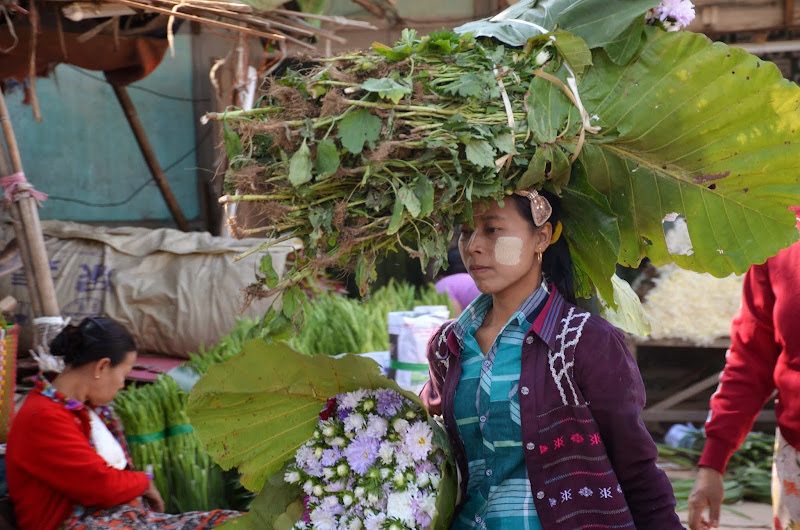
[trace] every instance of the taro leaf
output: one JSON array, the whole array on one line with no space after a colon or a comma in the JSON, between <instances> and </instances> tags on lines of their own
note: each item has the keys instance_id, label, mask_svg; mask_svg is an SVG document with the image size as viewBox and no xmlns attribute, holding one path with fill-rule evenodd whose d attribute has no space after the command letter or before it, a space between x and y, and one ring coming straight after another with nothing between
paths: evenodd
<instances>
[{"instance_id":1,"label":"taro leaf","mask_svg":"<svg viewBox=\"0 0 800 530\"><path fill-rule=\"evenodd\" d=\"M304 140L300 148L294 153L289 161L289 171L288 178L291 183L296 187L309 182L312 178L312 161L310 151L305 140Z\"/></svg>"},{"instance_id":2,"label":"taro leaf","mask_svg":"<svg viewBox=\"0 0 800 530\"><path fill-rule=\"evenodd\" d=\"M420 216L423 217L429 215L433 210L435 191L433 186L426 176L421 175L417 177L414 187L414 192L420 204Z\"/></svg>"},{"instance_id":3,"label":"taro leaf","mask_svg":"<svg viewBox=\"0 0 800 530\"><path fill-rule=\"evenodd\" d=\"M550 164L550 169L548 173L548 179L555 189L557 193L561 193L561 188L567 184L570 180L570 175L571 165L566 153L557 145L546 149L546 155Z\"/></svg>"},{"instance_id":4,"label":"taro leaf","mask_svg":"<svg viewBox=\"0 0 800 530\"><path fill-rule=\"evenodd\" d=\"M514 136L509 132L495 135L492 139L492 141L499 151L510 154L516 154L516 150L514 142Z\"/></svg>"},{"instance_id":5,"label":"taro leaf","mask_svg":"<svg viewBox=\"0 0 800 530\"><path fill-rule=\"evenodd\" d=\"M615 309L603 299L599 297L600 313L608 322L625 331L641 337L648 335L651 330L650 323L647 317L640 298L626 281L614 274L611 279L613 291Z\"/></svg>"},{"instance_id":6,"label":"taro leaf","mask_svg":"<svg viewBox=\"0 0 800 530\"><path fill-rule=\"evenodd\" d=\"M551 32L557 27L582 38L590 48L602 47L615 40L617 36L625 30L634 19L645 14L648 10L658 4L658 0L522 0L495 16L465 24L456 28L455 32L461 34L471 33L475 37L487 36L492 37L512 46L522 46L532 37Z\"/></svg>"},{"instance_id":7,"label":"taro leaf","mask_svg":"<svg viewBox=\"0 0 800 530\"><path fill-rule=\"evenodd\" d=\"M546 179L545 173L547 161L546 149L543 146L536 149L534 155L531 159L525 172L518 182L517 185L517 189L528 189L532 188Z\"/></svg>"},{"instance_id":8,"label":"taro leaf","mask_svg":"<svg viewBox=\"0 0 800 530\"><path fill-rule=\"evenodd\" d=\"M466 147L465 151L467 159L473 164L478 167L495 167L495 152L493 147L485 140L470 140L466 142Z\"/></svg>"},{"instance_id":9,"label":"taro leaf","mask_svg":"<svg viewBox=\"0 0 800 530\"><path fill-rule=\"evenodd\" d=\"M415 218L419 217L421 210L421 204L419 199L412 190L404 186L397 191L397 196L402 202L408 212Z\"/></svg>"},{"instance_id":10,"label":"taro leaf","mask_svg":"<svg viewBox=\"0 0 800 530\"><path fill-rule=\"evenodd\" d=\"M299 486L286 483L284 477L286 465L277 472L268 478L263 489L252 501L248 512L242 516L227 521L220 529L255 530L271 529L282 530L289 530L302 516L304 509L301 497L303 493Z\"/></svg>"},{"instance_id":11,"label":"taro leaf","mask_svg":"<svg viewBox=\"0 0 800 530\"><path fill-rule=\"evenodd\" d=\"M338 135L342 142L342 145L354 154L358 154L362 152L365 143L374 143L380 136L382 122L380 118L372 114L364 108L347 115L339 122Z\"/></svg>"},{"instance_id":12,"label":"taro leaf","mask_svg":"<svg viewBox=\"0 0 800 530\"><path fill-rule=\"evenodd\" d=\"M586 67L592 65L592 57L591 52L584 40L577 36L563 31L557 31L555 34L555 39L554 43L560 55L569 65L577 75L582 74Z\"/></svg>"},{"instance_id":13,"label":"taro leaf","mask_svg":"<svg viewBox=\"0 0 800 530\"><path fill-rule=\"evenodd\" d=\"M243 153L243 148L241 140L238 134L230 128L227 122L223 120L223 132L226 154L229 160L232 160Z\"/></svg>"},{"instance_id":14,"label":"taro leaf","mask_svg":"<svg viewBox=\"0 0 800 530\"><path fill-rule=\"evenodd\" d=\"M618 219L621 241L618 260L625 265L636 266L646 254L657 267L672 261L681 267L698 272L708 272L717 277L744 273L752 263L760 263L797 240L794 215L787 209L800 198L797 163L800 158L800 91L795 84L783 79L777 67L742 50L719 43L710 44L705 36L686 32L668 33L656 28L645 28L640 56L625 66L615 65L603 51L594 51L594 66L587 73L581 86L581 96L588 111L601 117L605 126L598 135L588 135L580 157L592 186L607 196ZM674 214L685 216L694 252L688 255L669 254L663 234L662 221Z\"/></svg>"},{"instance_id":15,"label":"taro leaf","mask_svg":"<svg viewBox=\"0 0 800 530\"><path fill-rule=\"evenodd\" d=\"M569 187L563 188L562 201L563 215L562 219L563 227L562 237L566 236L574 264L581 274L589 277L597 291L605 300L613 301L613 289L610 279L615 270L616 258L619 252L619 230L615 216L610 207L607 198L588 184L586 172L580 164L574 164ZM585 285L580 294L591 294Z\"/></svg>"},{"instance_id":16,"label":"taro leaf","mask_svg":"<svg viewBox=\"0 0 800 530\"><path fill-rule=\"evenodd\" d=\"M454 513L458 492L457 472L455 468L451 443L442 423L433 417L428 417L428 423L433 431L433 440L436 445L443 448L446 458L442 466L442 477L439 484L436 502L436 512L430 526L431 530L449 530Z\"/></svg>"},{"instance_id":17,"label":"taro leaf","mask_svg":"<svg viewBox=\"0 0 800 530\"><path fill-rule=\"evenodd\" d=\"M403 202L398 194L396 197L390 222L387 228L387 235L392 235L398 232L402 225L404 218L404 214L405 210Z\"/></svg>"},{"instance_id":18,"label":"taro leaf","mask_svg":"<svg viewBox=\"0 0 800 530\"><path fill-rule=\"evenodd\" d=\"M478 96L482 95L484 92L484 85L482 82L480 77L475 73L470 72L462 74L454 82L442 86L444 92L454 95L465 97Z\"/></svg>"},{"instance_id":19,"label":"taro leaf","mask_svg":"<svg viewBox=\"0 0 800 530\"><path fill-rule=\"evenodd\" d=\"M555 141L561 129L565 126L572 104L559 86L552 82L538 76L532 78L529 88L529 93L526 97L528 126L532 132L535 140L539 144L551 143Z\"/></svg>"},{"instance_id":20,"label":"taro leaf","mask_svg":"<svg viewBox=\"0 0 800 530\"><path fill-rule=\"evenodd\" d=\"M242 485L252 491L260 491L268 477L279 471L287 460L293 457L297 449L311 437L317 424L319 413L327 399L337 394L358 389L392 388L422 406L416 396L401 389L392 381L379 375L379 367L373 360L355 355L348 355L337 358L324 355L309 356L298 353L284 343L270 343L257 339L245 345L242 352L219 364L212 366L197 383L189 395L187 411L197 435L212 458L225 469L239 467Z\"/></svg>"},{"instance_id":21,"label":"taro leaf","mask_svg":"<svg viewBox=\"0 0 800 530\"><path fill-rule=\"evenodd\" d=\"M268 252L261 257L259 269L260 274L264 276L264 280L268 288L272 289L276 286L280 278L273 266L272 259L272 255Z\"/></svg>"},{"instance_id":22,"label":"taro leaf","mask_svg":"<svg viewBox=\"0 0 800 530\"><path fill-rule=\"evenodd\" d=\"M339 152L334 142L329 139L323 139L317 143L316 169L318 181L323 180L337 171L340 165L340 157Z\"/></svg>"},{"instance_id":23,"label":"taro leaf","mask_svg":"<svg viewBox=\"0 0 800 530\"><path fill-rule=\"evenodd\" d=\"M610 59L619 65L625 65L634 57L642 41L643 33L646 21L644 15L634 19L629 27L619 35L616 39L605 46L604 48Z\"/></svg>"},{"instance_id":24,"label":"taro leaf","mask_svg":"<svg viewBox=\"0 0 800 530\"><path fill-rule=\"evenodd\" d=\"M390 99L395 105L406 95L412 93L412 88L407 83L387 77L378 79L375 78L367 79L360 87L369 92L378 93L381 98Z\"/></svg>"}]
</instances>

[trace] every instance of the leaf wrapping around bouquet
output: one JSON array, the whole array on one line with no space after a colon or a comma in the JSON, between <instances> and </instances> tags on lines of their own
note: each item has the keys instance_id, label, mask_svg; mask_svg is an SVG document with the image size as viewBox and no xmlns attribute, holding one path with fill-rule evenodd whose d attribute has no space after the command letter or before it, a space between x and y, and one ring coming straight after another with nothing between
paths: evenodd
<instances>
[{"instance_id":1,"label":"leaf wrapping around bouquet","mask_svg":"<svg viewBox=\"0 0 800 530\"><path fill-rule=\"evenodd\" d=\"M187 411L198 436L212 458L225 469L237 466L242 475L241 483L251 491L260 491L268 477L276 473L295 452L313 433L322 406L330 396L362 388L392 388L422 406L417 397L401 389L393 382L379 375L379 367L373 360L353 355L338 357L301 355L282 343L268 344L259 338L248 343L239 354L211 368L197 383L190 394Z\"/></svg>"}]
</instances>

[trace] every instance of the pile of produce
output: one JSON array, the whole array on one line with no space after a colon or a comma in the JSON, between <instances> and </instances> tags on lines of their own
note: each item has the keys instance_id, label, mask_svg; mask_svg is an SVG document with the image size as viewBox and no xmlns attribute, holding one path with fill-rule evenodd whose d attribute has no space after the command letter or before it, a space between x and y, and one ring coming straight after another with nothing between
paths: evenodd
<instances>
[{"instance_id":1,"label":"pile of produce","mask_svg":"<svg viewBox=\"0 0 800 530\"><path fill-rule=\"evenodd\" d=\"M223 203L248 201L257 206L264 223L239 233L268 235L274 243L298 237L305 247L283 279L278 279L266 257L259 273L263 296L284 290L289 302L286 321L301 322L298 283L326 268L338 266L354 273L363 295L374 278L376 260L400 246L422 259L442 263L455 226L470 219L475 202L502 198L515 189L546 189L562 196L564 234L575 263L579 295L600 294L602 305L617 306L619 284L611 283L616 263L636 267L646 255L657 267L675 261L680 267L721 277L742 272L796 240L795 215L788 210L800 192L793 161L800 155L800 128L791 125L800 119L800 91L771 64L745 52L688 32L666 32L682 22L679 14L653 0L617 1L523 0L495 17L424 36L407 29L394 47L375 43L371 50L308 62L269 83L257 108L208 114L207 118L222 120L230 164ZM672 254L665 243L664 223L684 218L693 247L689 253Z\"/></svg>"},{"instance_id":2,"label":"pile of produce","mask_svg":"<svg viewBox=\"0 0 800 530\"><path fill-rule=\"evenodd\" d=\"M163 374L152 384L132 387L118 393L114 401L114 407L124 426L135 468L153 473L155 485L163 497L168 514L197 510L205 511L219 508L246 509L253 496L239 485L237 473L224 470L217 465L203 448L186 413L187 395L169 375ZM248 340L258 335L261 325L249 320L240 320L235 328L214 347L192 354L186 365L202 375L213 365L240 352Z\"/></svg>"},{"instance_id":3,"label":"pile of produce","mask_svg":"<svg viewBox=\"0 0 800 530\"><path fill-rule=\"evenodd\" d=\"M362 301L336 294L325 294L314 298L305 311L305 326L286 342L294 349L303 353L336 355L342 353L363 353L389 350L389 337L387 323L388 313L395 311L411 311L417 306L448 306L450 302L448 295L439 293L431 286L417 289L412 284L391 281L385 286L376 290L367 298Z\"/></svg>"},{"instance_id":4,"label":"pile of produce","mask_svg":"<svg viewBox=\"0 0 800 530\"><path fill-rule=\"evenodd\" d=\"M709 345L717 339L729 336L731 322L741 303L743 276L733 275L723 278L716 278L706 273L697 273L681 269L674 265L667 265L658 269L658 276L652 279L656 286L648 291L644 300L644 308L650 319L651 327L650 339L674 338L686 340L699 345Z\"/></svg>"},{"instance_id":5,"label":"pile of produce","mask_svg":"<svg viewBox=\"0 0 800 530\"><path fill-rule=\"evenodd\" d=\"M724 479L725 491L724 502L729 504L744 500L767 503L771 503L771 471L776 439L773 435L751 432L739 448L732 456L727 467ZM696 467L705 444L703 429L688 429L685 440L685 447L675 447L658 444L659 458L690 468ZM677 510L685 509L694 483L694 479L671 479L678 504Z\"/></svg>"}]
</instances>

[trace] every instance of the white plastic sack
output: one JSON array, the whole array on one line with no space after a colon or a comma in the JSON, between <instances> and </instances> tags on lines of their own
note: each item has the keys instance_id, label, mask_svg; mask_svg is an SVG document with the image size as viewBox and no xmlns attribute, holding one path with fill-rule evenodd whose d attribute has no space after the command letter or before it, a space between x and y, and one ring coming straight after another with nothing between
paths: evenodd
<instances>
[{"instance_id":1,"label":"white plastic sack","mask_svg":"<svg viewBox=\"0 0 800 530\"><path fill-rule=\"evenodd\" d=\"M183 357L188 353L197 351L201 344L211 346L234 327L236 317L262 318L268 308L269 300L256 301L242 313L244 298L242 289L253 282L263 251L234 263L233 258L264 241L257 239L234 240L197 232L184 233L174 229L120 228L105 228L60 221L43 221L42 226L57 297L62 316L76 323L88 316L105 315L123 324L133 333L140 351ZM16 313L21 327L30 327L33 317L24 270L0 278L0 293L13 295L19 302ZM295 248L286 244L269 249L276 272L282 275L287 254Z\"/></svg>"},{"instance_id":2,"label":"white plastic sack","mask_svg":"<svg viewBox=\"0 0 800 530\"><path fill-rule=\"evenodd\" d=\"M402 388L415 392L419 392L429 378L427 358L427 344L432 334L444 323L449 319L449 309L445 306L416 306L414 311L392 312L388 313L388 328L390 340L390 354L389 377L394 379Z\"/></svg>"}]
</instances>

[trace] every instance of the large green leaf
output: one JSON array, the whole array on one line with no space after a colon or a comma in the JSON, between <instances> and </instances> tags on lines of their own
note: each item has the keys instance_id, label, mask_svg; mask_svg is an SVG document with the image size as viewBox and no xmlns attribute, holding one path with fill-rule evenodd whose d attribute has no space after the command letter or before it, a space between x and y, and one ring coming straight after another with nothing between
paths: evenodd
<instances>
[{"instance_id":1,"label":"large green leaf","mask_svg":"<svg viewBox=\"0 0 800 530\"><path fill-rule=\"evenodd\" d=\"M575 164L569 187L562 190L563 233L567 238L572 258L577 271L576 279L579 283L584 276L590 278L598 292L606 300L614 301L613 288L610 279L614 273L616 260L619 250L619 230L616 219L605 197L588 183L586 173L580 164ZM578 284L575 289L579 296L588 297L592 294L591 286Z\"/></svg>"},{"instance_id":2,"label":"large green leaf","mask_svg":"<svg viewBox=\"0 0 800 530\"><path fill-rule=\"evenodd\" d=\"M297 484L289 484L284 480L285 466L276 473L268 478L264 488L253 500L248 511L245 515L229 520L220 529L257 530L273 529L278 530L290 530L294 524L302 517L304 506L301 500L302 490Z\"/></svg>"},{"instance_id":3,"label":"large green leaf","mask_svg":"<svg viewBox=\"0 0 800 530\"><path fill-rule=\"evenodd\" d=\"M199 438L213 459L226 470L236 466L242 474L241 483L251 491L259 491L267 478L276 473L301 445L311 437L318 420L318 415L327 399L337 394L363 388L392 388L423 406L417 397L399 388L394 382L379 375L379 367L373 360L355 355L334 358L322 355L309 356L298 353L283 343L267 343L259 338L247 344L239 354L220 364L212 366L191 391L188 402L188 414Z\"/></svg>"},{"instance_id":4,"label":"large green leaf","mask_svg":"<svg viewBox=\"0 0 800 530\"><path fill-rule=\"evenodd\" d=\"M640 55L627 65L616 65L603 50L595 50L592 64L581 85L581 96L589 113L599 116L602 129L598 135L589 135L579 157L592 186L607 196L618 221L620 234L619 263L636 266L646 254L657 266L674 260L681 267L721 277L745 272L752 263L758 263L797 240L793 213L786 209L800 198L800 92L795 84L783 79L777 67L741 50L718 43L710 44L704 36L686 32L670 33L646 27ZM685 217L695 252L684 255L670 254L663 233L663 221L678 214Z\"/></svg>"},{"instance_id":5,"label":"large green leaf","mask_svg":"<svg viewBox=\"0 0 800 530\"><path fill-rule=\"evenodd\" d=\"M522 46L532 37L554 31L557 27L582 38L590 48L601 47L617 40L619 36L636 18L641 16L657 4L659 0L522 0L495 16L465 24L454 29L458 33L465 34L470 33L477 37L482 36L493 37L511 46Z\"/></svg>"}]
</instances>

